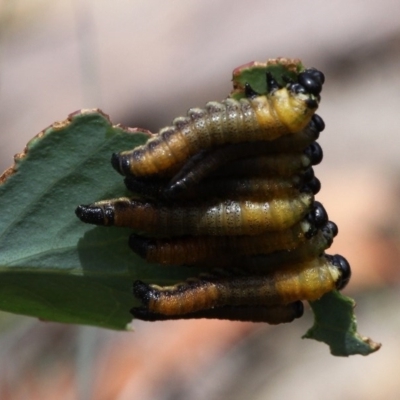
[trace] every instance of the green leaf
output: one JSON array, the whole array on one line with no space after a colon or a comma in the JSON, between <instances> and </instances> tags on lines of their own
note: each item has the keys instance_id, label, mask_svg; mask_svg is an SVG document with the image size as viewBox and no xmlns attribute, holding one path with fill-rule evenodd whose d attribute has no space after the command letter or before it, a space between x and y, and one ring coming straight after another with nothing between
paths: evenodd
<instances>
[{"instance_id":1,"label":"green leaf","mask_svg":"<svg viewBox=\"0 0 400 400\"><path fill-rule=\"evenodd\" d=\"M107 116L97 111L88 111L72 115L64 122L55 124L42 132L29 143L24 153L16 157L16 165L0 178L0 207L2 214L0 221L0 310L35 316L46 320L93 325L116 329L125 329L131 320L130 308L138 304L131 293L132 280L139 279L166 284L175 282L198 272L194 269L160 267L148 264L132 252L127 245L130 230L126 229L95 227L80 222L74 212L77 205L103 199L126 195L122 177L113 170L110 163L111 154L142 144L148 139L149 133L112 126Z\"/></svg>"},{"instance_id":2,"label":"green leaf","mask_svg":"<svg viewBox=\"0 0 400 400\"><path fill-rule=\"evenodd\" d=\"M302 337L313 339L324 342L330 346L331 354L338 356L347 356L356 354L367 355L376 351L382 346L367 337L364 337L357 333L357 323L356 318L353 312L355 305L355 301L347 297L336 291L325 294L321 299L310 303L314 314L315 321L313 327Z\"/></svg>"},{"instance_id":3,"label":"green leaf","mask_svg":"<svg viewBox=\"0 0 400 400\"><path fill-rule=\"evenodd\" d=\"M258 93L262 94L267 93L267 89L266 76L267 72L271 73L273 77L278 83L280 85L284 86L286 83L284 79L290 79L297 81L297 74L305 69L299 59L293 59L279 58L266 61L267 62L252 62L236 68L233 72L233 78L232 78L234 89L230 95L232 98L239 99L245 97L244 92L245 84L247 83Z\"/></svg>"}]
</instances>

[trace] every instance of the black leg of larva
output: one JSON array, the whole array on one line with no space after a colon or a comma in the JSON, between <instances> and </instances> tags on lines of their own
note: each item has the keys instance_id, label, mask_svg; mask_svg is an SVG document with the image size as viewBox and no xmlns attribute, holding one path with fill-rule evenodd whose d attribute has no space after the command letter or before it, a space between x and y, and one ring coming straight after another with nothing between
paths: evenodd
<instances>
[{"instance_id":1,"label":"black leg of larva","mask_svg":"<svg viewBox=\"0 0 400 400\"><path fill-rule=\"evenodd\" d=\"M267 72L266 77L267 88L267 92L270 93L281 88L281 87L270 72Z\"/></svg>"},{"instance_id":2,"label":"black leg of larva","mask_svg":"<svg viewBox=\"0 0 400 400\"><path fill-rule=\"evenodd\" d=\"M149 312L145 307L135 307L130 310L131 314L136 318L141 320L154 322L155 321L199 319L213 319L260 323L267 323L275 325L282 323L288 323L302 316L304 312L304 307L302 301L298 301L287 305L267 306L226 306L209 309L181 315L166 315L158 313Z\"/></svg>"},{"instance_id":3,"label":"black leg of larva","mask_svg":"<svg viewBox=\"0 0 400 400\"><path fill-rule=\"evenodd\" d=\"M251 99L260 96L260 94L255 91L248 83L245 83L245 94L246 98L250 98Z\"/></svg>"}]
</instances>

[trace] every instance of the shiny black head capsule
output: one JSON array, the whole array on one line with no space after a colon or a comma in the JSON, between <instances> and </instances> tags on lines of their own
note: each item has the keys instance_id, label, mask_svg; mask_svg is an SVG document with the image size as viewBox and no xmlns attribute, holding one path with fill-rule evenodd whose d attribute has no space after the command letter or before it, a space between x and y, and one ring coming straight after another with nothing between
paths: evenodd
<instances>
[{"instance_id":1,"label":"shiny black head capsule","mask_svg":"<svg viewBox=\"0 0 400 400\"><path fill-rule=\"evenodd\" d=\"M315 195L315 194L319 193L319 192L321 188L321 184L320 180L316 177L313 177L306 185L311 192Z\"/></svg>"},{"instance_id":2,"label":"shiny black head capsule","mask_svg":"<svg viewBox=\"0 0 400 400\"><path fill-rule=\"evenodd\" d=\"M334 222L330 221L328 221L325 226L324 225L321 229L323 235L327 242L329 248L332 245L333 241L333 239L337 236L338 232L338 228L336 224Z\"/></svg>"},{"instance_id":3,"label":"shiny black head capsule","mask_svg":"<svg viewBox=\"0 0 400 400\"><path fill-rule=\"evenodd\" d=\"M335 255L333 256L328 256L332 264L336 266L340 272L340 277L336 283L336 286L337 290L342 290L348 283L351 277L351 269L350 265L346 259L343 256L339 255Z\"/></svg>"},{"instance_id":4,"label":"shiny black head capsule","mask_svg":"<svg viewBox=\"0 0 400 400\"><path fill-rule=\"evenodd\" d=\"M329 230L327 231L331 232L332 236L335 237L338 235L338 226L332 221L328 221L325 226L324 229Z\"/></svg>"},{"instance_id":5,"label":"shiny black head capsule","mask_svg":"<svg viewBox=\"0 0 400 400\"><path fill-rule=\"evenodd\" d=\"M317 96L321 93L322 89L322 85L324 81L324 75L320 71L313 69L308 69L298 75L298 84L304 87L307 92Z\"/></svg>"},{"instance_id":6,"label":"shiny black head capsule","mask_svg":"<svg viewBox=\"0 0 400 400\"><path fill-rule=\"evenodd\" d=\"M323 120L318 114L314 114L312 117L311 122L311 127L316 130L316 131L321 132L325 129L325 124Z\"/></svg>"},{"instance_id":7,"label":"shiny black head capsule","mask_svg":"<svg viewBox=\"0 0 400 400\"><path fill-rule=\"evenodd\" d=\"M317 165L322 161L323 157L323 151L321 147L317 142L312 142L304 151L304 153L308 156L310 160L312 165Z\"/></svg>"},{"instance_id":8,"label":"shiny black head capsule","mask_svg":"<svg viewBox=\"0 0 400 400\"><path fill-rule=\"evenodd\" d=\"M326 211L321 203L315 200L313 208L309 214L307 215L307 219L318 229L323 227L328 221L328 215Z\"/></svg>"},{"instance_id":9,"label":"shiny black head capsule","mask_svg":"<svg viewBox=\"0 0 400 400\"><path fill-rule=\"evenodd\" d=\"M313 76L314 80L319 81L321 85L323 85L325 81L325 77L323 73L315 68L310 68L305 71L307 72Z\"/></svg>"}]
</instances>

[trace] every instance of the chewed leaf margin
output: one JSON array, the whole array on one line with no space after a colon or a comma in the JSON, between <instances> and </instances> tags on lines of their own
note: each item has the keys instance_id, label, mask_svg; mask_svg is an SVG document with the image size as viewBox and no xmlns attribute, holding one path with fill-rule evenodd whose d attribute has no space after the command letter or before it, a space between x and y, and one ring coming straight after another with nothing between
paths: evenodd
<instances>
[{"instance_id":1,"label":"chewed leaf margin","mask_svg":"<svg viewBox=\"0 0 400 400\"><path fill-rule=\"evenodd\" d=\"M229 96L238 100L239 99L245 97L244 92L245 84L249 83L254 90L258 93L263 94L267 93L266 75L268 71L280 85L284 86L287 82L283 78L287 78L297 81L297 75L305 69L303 65L299 59L277 58L278 59L269 60L265 62L251 62L238 67L234 70L232 79L233 83L233 90Z\"/></svg>"},{"instance_id":2,"label":"chewed leaf margin","mask_svg":"<svg viewBox=\"0 0 400 400\"><path fill-rule=\"evenodd\" d=\"M380 349L381 344L373 342L370 338L362 336L357 332L357 321L354 313L355 301L337 291L326 293L320 300L309 302L314 314L314 323L313 327L309 329L303 337L304 338L314 339L326 343L330 348L331 354L338 356L346 356L358 354L361 355L368 355Z\"/></svg>"}]
</instances>

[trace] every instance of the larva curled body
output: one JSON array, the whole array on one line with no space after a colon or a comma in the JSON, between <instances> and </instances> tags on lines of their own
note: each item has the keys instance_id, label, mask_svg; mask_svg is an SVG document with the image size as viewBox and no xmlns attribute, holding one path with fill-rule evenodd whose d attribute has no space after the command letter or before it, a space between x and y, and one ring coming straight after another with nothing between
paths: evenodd
<instances>
[{"instance_id":1,"label":"larva curled body","mask_svg":"<svg viewBox=\"0 0 400 400\"><path fill-rule=\"evenodd\" d=\"M303 314L304 308L302 302L299 301L285 305L259 306L226 306L209 309L186 314L171 315L167 315L149 312L145 307L136 307L131 309L131 312L135 318L147 321L159 321L185 319L214 319L249 322L260 322L274 325L291 322L295 319L300 318Z\"/></svg>"},{"instance_id":2,"label":"larva curled body","mask_svg":"<svg viewBox=\"0 0 400 400\"><path fill-rule=\"evenodd\" d=\"M87 206L81 205L76 210L76 215L84 222L108 226L112 225L131 228L147 235L165 237L191 235L258 235L270 231L281 231L289 228L301 220L310 210L313 203L313 193L305 192L292 197L273 199L269 201L237 201L227 200L192 202L185 204L154 203L126 198L102 201Z\"/></svg>"},{"instance_id":3,"label":"larva curled body","mask_svg":"<svg viewBox=\"0 0 400 400\"><path fill-rule=\"evenodd\" d=\"M187 282L168 287L162 287L155 285L149 285L139 281L134 282L133 292L136 297L140 299L149 312L167 315L179 315L227 305L239 306L288 304L296 301L303 300L313 301L318 299L324 294L335 289L340 290L346 285L351 275L350 266L344 258L338 255L332 256L325 255L307 262L288 265L261 275L252 275L225 277L215 277L211 276L188 280Z\"/></svg>"},{"instance_id":4,"label":"larva curled body","mask_svg":"<svg viewBox=\"0 0 400 400\"><path fill-rule=\"evenodd\" d=\"M253 141L270 141L287 134L299 132L306 127L318 106L320 85L317 91L307 92L307 88L302 86L298 83L291 83L283 88L274 88L269 94L236 100L229 98L221 102L209 102L204 109L197 108L189 109L187 117L176 118L173 122L173 126L162 129L154 138L150 139L147 143L132 150L113 155L112 164L119 172L125 175L131 174L140 177L163 176L202 150L229 143L235 143Z\"/></svg>"}]
</instances>

